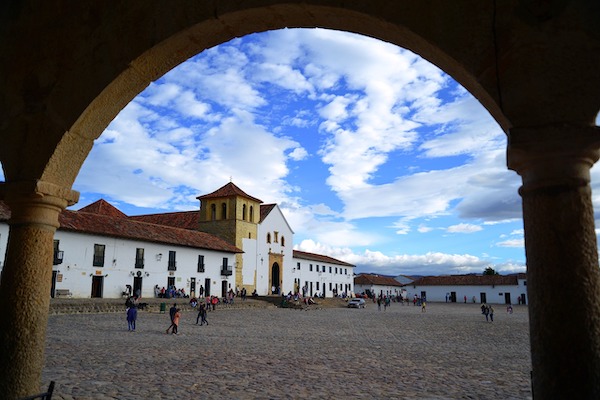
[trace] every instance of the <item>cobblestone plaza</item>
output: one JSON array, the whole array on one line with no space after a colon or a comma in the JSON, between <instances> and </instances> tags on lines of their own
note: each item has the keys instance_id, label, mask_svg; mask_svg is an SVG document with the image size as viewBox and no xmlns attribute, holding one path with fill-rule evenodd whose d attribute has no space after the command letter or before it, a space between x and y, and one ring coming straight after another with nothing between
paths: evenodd
<instances>
[{"instance_id":1,"label":"cobblestone plaza","mask_svg":"<svg viewBox=\"0 0 600 400\"><path fill-rule=\"evenodd\" d=\"M366 309L326 308L315 307L305 310L252 307L221 309L208 314L209 326L195 325L196 313L190 310L183 312L178 335L165 334L170 322L167 314L139 311L136 332L128 332L125 313L108 313L51 315L48 328L43 385L56 380L55 399L343 399L531 399L529 336L527 307L515 305L513 314L508 314L503 306L497 305L494 322L486 322L477 304L448 304L428 303L426 313L419 307L394 304L385 311L378 311L376 305L369 303Z\"/></svg>"}]
</instances>

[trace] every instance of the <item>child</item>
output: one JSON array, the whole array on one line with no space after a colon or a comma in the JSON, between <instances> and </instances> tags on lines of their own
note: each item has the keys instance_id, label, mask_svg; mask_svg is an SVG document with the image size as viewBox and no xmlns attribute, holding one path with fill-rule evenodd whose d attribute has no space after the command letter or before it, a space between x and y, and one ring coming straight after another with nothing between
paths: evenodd
<instances>
[{"instance_id":1,"label":"child","mask_svg":"<svg viewBox=\"0 0 600 400\"><path fill-rule=\"evenodd\" d=\"M180 317L181 315L179 307L174 314L173 323L173 329L172 334L178 334L178 328Z\"/></svg>"}]
</instances>

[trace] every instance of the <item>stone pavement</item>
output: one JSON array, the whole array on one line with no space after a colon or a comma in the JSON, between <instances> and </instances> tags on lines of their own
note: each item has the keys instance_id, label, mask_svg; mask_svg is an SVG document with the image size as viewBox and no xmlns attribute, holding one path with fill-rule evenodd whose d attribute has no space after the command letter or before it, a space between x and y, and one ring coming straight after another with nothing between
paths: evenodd
<instances>
[{"instance_id":1,"label":"stone pavement","mask_svg":"<svg viewBox=\"0 0 600 400\"><path fill-rule=\"evenodd\" d=\"M428 303L425 314L418 307L394 304L386 311L378 311L376 305L369 303L366 309L326 308L317 307L306 310L252 307L217 310L208 314L209 326L195 326L196 313L188 310L183 313L178 335L164 334L169 322L168 313L139 311L136 332L128 332L125 312L111 313L50 315L47 336L46 360L41 390L45 389L51 379L56 381L55 399L343 399L531 399L528 319L526 306L514 306L514 314L507 314L503 305L496 306L495 322L486 323L477 304Z\"/></svg>"}]
</instances>

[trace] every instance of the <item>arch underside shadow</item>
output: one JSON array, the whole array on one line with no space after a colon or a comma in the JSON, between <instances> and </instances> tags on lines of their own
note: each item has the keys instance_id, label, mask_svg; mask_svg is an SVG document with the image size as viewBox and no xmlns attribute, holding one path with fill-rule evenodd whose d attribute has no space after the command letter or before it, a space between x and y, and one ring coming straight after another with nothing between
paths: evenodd
<instances>
[{"instance_id":1,"label":"arch underside shadow","mask_svg":"<svg viewBox=\"0 0 600 400\"><path fill-rule=\"evenodd\" d=\"M427 7L418 2L411 2L413 7L399 15L392 4L380 9L371 8L358 10L331 6L326 2L315 2L311 4L280 4L274 1L258 2L256 8L221 10L216 18L213 13L201 15L194 20L183 10L169 10L173 23L170 31L139 22L135 45L125 49L119 41L106 43L106 38L92 50L91 59L115 59L108 52L117 47L122 60L100 76L94 72L94 66L86 66L85 74L92 76L77 82L64 82L72 90L83 95L59 100L70 104L69 111L62 122L73 121L69 128L55 131L47 136L56 138L56 145L48 144L48 153L31 157L31 171L19 169L10 162L6 165L6 182L37 179L63 187L70 188L97 138L122 109L151 83L176 66L206 49L246 34L290 27L318 27L349 31L377 38L411 50L439 67L468 89L490 112L506 131L510 124L492 97L496 89L491 40L491 30L488 26L478 33L480 54L476 62L467 58L472 56L463 43L477 32L467 29L455 30L455 36L443 34L441 26L432 32L421 16ZM493 11L487 5L477 7L463 18L476 18L478 14L489 16ZM143 22L146 18L156 21L157 16L144 10L139 10L138 20ZM459 17L456 9L443 19ZM492 95L485 88L482 82L492 89ZM481 30L482 26L474 26L472 30ZM73 20L74 30L80 24ZM106 70L112 66L99 65ZM455 57L467 57L460 61ZM84 74L75 67L76 73ZM482 25L490 25L489 20ZM486 37L481 37L483 31Z\"/></svg>"}]
</instances>

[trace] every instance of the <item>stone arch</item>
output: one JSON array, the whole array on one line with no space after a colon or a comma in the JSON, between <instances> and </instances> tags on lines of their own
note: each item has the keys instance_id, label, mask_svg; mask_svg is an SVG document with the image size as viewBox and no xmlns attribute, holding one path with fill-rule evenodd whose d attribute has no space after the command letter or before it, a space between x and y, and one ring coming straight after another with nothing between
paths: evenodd
<instances>
[{"instance_id":1,"label":"stone arch","mask_svg":"<svg viewBox=\"0 0 600 400\"><path fill-rule=\"evenodd\" d=\"M449 41L443 32L430 32L422 24L422 13L426 7L419 5L399 16L384 9L338 7L326 1L305 3L286 3L262 0L254 2L253 6L238 5L233 9L224 9L209 13L204 10L174 9L162 10L171 22L168 29L147 26L146 19L157 22L157 16L146 9L138 9L133 21L118 21L136 27L135 43L126 50L121 42L95 43L103 52L95 57L115 58L108 53L118 49L114 67L104 65L106 71L99 76L92 75L76 82L56 82L65 85L67 90L83 93L75 98L63 99L71 105L60 126L49 135L48 153L37 155L31 165L32 170L25 174L3 159L7 181L38 179L64 187L70 187L96 139L123 107L152 82L182 62L208 48L245 34L283 28L290 26L321 27L355 32L390 42L413 51L441 68L469 90L490 112L506 131L511 125L494 98L496 89L493 60L493 52L488 43L480 48L482 55L476 60L470 60L471 55L460 50L471 34L467 30L455 32L454 41ZM474 11L491 18L493 9L485 7ZM492 30L490 26L486 33L490 42ZM74 30L82 25L73 20Z\"/></svg>"},{"instance_id":2,"label":"stone arch","mask_svg":"<svg viewBox=\"0 0 600 400\"><path fill-rule=\"evenodd\" d=\"M48 302L47 271L43 268L52 257L52 235L59 211L77 199L70 189L95 140L123 107L153 81L178 64L205 49L245 34L289 27L320 27L362 33L409 49L443 69L474 95L508 134L509 148L508 165L523 177L524 220L530 289L533 378L536 395L547 397L599 398L600 394L600 322L600 290L596 241L588 169L597 161L600 131L593 125L600 106L598 66L600 62L599 5L594 1L481 1L359 0L348 2L329 0L250 0L242 2L203 1L170 3L128 2L116 5L90 0L71 2L67 13L54 2L21 1L0 4L0 53L11 62L0 63L0 76L11 77L0 82L0 161L7 181L0 186L0 195L11 205L11 246L6 253L7 265L23 273L4 274L0 302L7 313L0 317L0 325L29 332L28 340L15 337L5 327L0 329L1 340L10 351L0 352L0 365L10 365L10 370L0 367L0 392L18 399L39 389ZM569 287L568 293L581 293L576 312L543 287ZM27 290L34 301L15 303L10 300L18 297L15 290ZM27 283L19 275L37 276ZM560 216L558 225L549 215Z\"/></svg>"}]
</instances>

